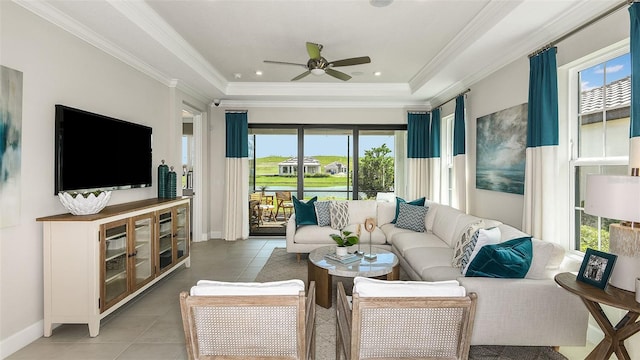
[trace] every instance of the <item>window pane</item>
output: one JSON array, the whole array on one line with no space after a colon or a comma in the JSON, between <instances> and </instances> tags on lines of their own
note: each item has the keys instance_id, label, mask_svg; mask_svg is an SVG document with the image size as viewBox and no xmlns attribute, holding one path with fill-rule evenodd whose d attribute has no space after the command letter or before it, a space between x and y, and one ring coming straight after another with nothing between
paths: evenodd
<instances>
[{"instance_id":1,"label":"window pane","mask_svg":"<svg viewBox=\"0 0 640 360\"><path fill-rule=\"evenodd\" d=\"M586 194L586 179L588 174L625 175L627 171L627 166L604 165L602 166L584 166L576 168L576 177L575 182L576 194L575 198L576 202L575 207L576 239L579 239L579 243L575 244L575 249L583 252L588 248L604 251L609 251L609 225L619 221L595 216L584 213L584 206Z\"/></svg>"},{"instance_id":2,"label":"window pane","mask_svg":"<svg viewBox=\"0 0 640 360\"><path fill-rule=\"evenodd\" d=\"M395 163L395 156L394 152L395 146L395 131L391 130L367 130L359 132L359 163L358 174L359 180L358 185L359 199L375 199L378 192L394 192L395 186L395 179L394 175Z\"/></svg>"},{"instance_id":3,"label":"window pane","mask_svg":"<svg viewBox=\"0 0 640 360\"><path fill-rule=\"evenodd\" d=\"M352 190L351 176L353 167L353 133L351 129L304 129L304 136L304 198L308 199L317 196L319 200L335 199L340 200L350 199Z\"/></svg>"}]
</instances>

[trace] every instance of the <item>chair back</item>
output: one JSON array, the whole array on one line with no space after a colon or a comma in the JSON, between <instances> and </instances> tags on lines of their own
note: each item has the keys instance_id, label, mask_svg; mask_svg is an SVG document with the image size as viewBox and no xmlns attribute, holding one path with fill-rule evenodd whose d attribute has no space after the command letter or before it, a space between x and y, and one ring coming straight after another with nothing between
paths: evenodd
<instances>
[{"instance_id":1,"label":"chair back","mask_svg":"<svg viewBox=\"0 0 640 360\"><path fill-rule=\"evenodd\" d=\"M340 282L338 288L336 350L337 358L341 359L341 354L346 354L347 359L370 359L374 358L397 359L416 358L427 359L468 359L477 297L475 293L462 296L447 296L446 292L442 292L436 296L421 296L409 289L407 293L417 294L413 296L403 296L399 290L389 289L384 296L361 296L354 287L351 310L343 286Z\"/></svg>"},{"instance_id":2,"label":"chair back","mask_svg":"<svg viewBox=\"0 0 640 360\"><path fill-rule=\"evenodd\" d=\"M292 286L286 282L258 283L233 283L201 281L188 292L181 292L180 301L186 346L189 359L245 359L249 358L270 359L307 359L315 357L315 284L311 282L306 296L303 282L297 279Z\"/></svg>"}]
</instances>

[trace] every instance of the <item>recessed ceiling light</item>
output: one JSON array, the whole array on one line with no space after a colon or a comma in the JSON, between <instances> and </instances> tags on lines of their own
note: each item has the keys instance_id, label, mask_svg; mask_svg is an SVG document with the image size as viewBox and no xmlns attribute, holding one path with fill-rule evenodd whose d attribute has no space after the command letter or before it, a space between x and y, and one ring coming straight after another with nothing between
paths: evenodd
<instances>
[{"instance_id":1,"label":"recessed ceiling light","mask_svg":"<svg viewBox=\"0 0 640 360\"><path fill-rule=\"evenodd\" d=\"M234 78L236 79L240 79L242 78L242 74L240 73L234 73Z\"/></svg>"},{"instance_id":2,"label":"recessed ceiling light","mask_svg":"<svg viewBox=\"0 0 640 360\"><path fill-rule=\"evenodd\" d=\"M262 76L263 74L264 73L260 70L258 70L254 73L258 76Z\"/></svg>"},{"instance_id":3,"label":"recessed ceiling light","mask_svg":"<svg viewBox=\"0 0 640 360\"><path fill-rule=\"evenodd\" d=\"M375 76L380 76L383 74L379 71L377 71L372 74Z\"/></svg>"},{"instance_id":4,"label":"recessed ceiling light","mask_svg":"<svg viewBox=\"0 0 640 360\"><path fill-rule=\"evenodd\" d=\"M370 4L375 7L385 7L389 5L394 1L392 0L369 0Z\"/></svg>"}]
</instances>

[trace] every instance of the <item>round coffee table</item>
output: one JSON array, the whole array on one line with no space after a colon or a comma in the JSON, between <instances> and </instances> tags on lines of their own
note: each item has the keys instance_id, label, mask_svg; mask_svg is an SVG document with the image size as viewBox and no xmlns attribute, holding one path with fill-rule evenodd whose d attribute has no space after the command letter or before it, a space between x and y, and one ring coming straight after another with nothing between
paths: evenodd
<instances>
[{"instance_id":1,"label":"round coffee table","mask_svg":"<svg viewBox=\"0 0 640 360\"><path fill-rule=\"evenodd\" d=\"M316 304L326 308L330 308L332 304L332 276L351 277L361 276L364 277L381 277L388 280L398 280L400 271L398 258L394 253L383 249L375 248L376 259L372 260L361 258L360 260L345 264L325 258L326 254L335 252L335 246L325 246L315 249L309 253L308 270L308 281L315 281L316 291Z\"/></svg>"}]
</instances>

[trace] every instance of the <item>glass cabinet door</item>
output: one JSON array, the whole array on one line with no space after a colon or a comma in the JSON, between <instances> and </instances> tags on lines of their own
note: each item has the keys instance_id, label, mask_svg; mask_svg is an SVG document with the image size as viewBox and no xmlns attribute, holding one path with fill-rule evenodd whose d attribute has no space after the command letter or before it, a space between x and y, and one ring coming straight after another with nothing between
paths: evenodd
<instances>
[{"instance_id":1,"label":"glass cabinet door","mask_svg":"<svg viewBox=\"0 0 640 360\"><path fill-rule=\"evenodd\" d=\"M101 249L102 271L101 310L103 311L123 298L128 294L128 272L127 255L128 223L127 219L107 224L101 225Z\"/></svg>"},{"instance_id":2,"label":"glass cabinet door","mask_svg":"<svg viewBox=\"0 0 640 360\"><path fill-rule=\"evenodd\" d=\"M154 231L153 226L154 215L152 213L143 215L133 218L133 228L132 241L129 253L131 261L130 267L132 270L132 291L136 290L152 279L154 275L153 253L152 248Z\"/></svg>"},{"instance_id":3,"label":"glass cabinet door","mask_svg":"<svg viewBox=\"0 0 640 360\"><path fill-rule=\"evenodd\" d=\"M173 262L173 218L171 209L168 209L163 212L158 213L158 265L159 273L169 268Z\"/></svg>"},{"instance_id":4,"label":"glass cabinet door","mask_svg":"<svg viewBox=\"0 0 640 360\"><path fill-rule=\"evenodd\" d=\"M188 255L189 249L190 230L189 229L189 215L188 213L189 209L188 205L183 205L175 207L175 221L176 229L174 233L175 235L175 243L176 253L175 257L177 262L181 260Z\"/></svg>"}]
</instances>

